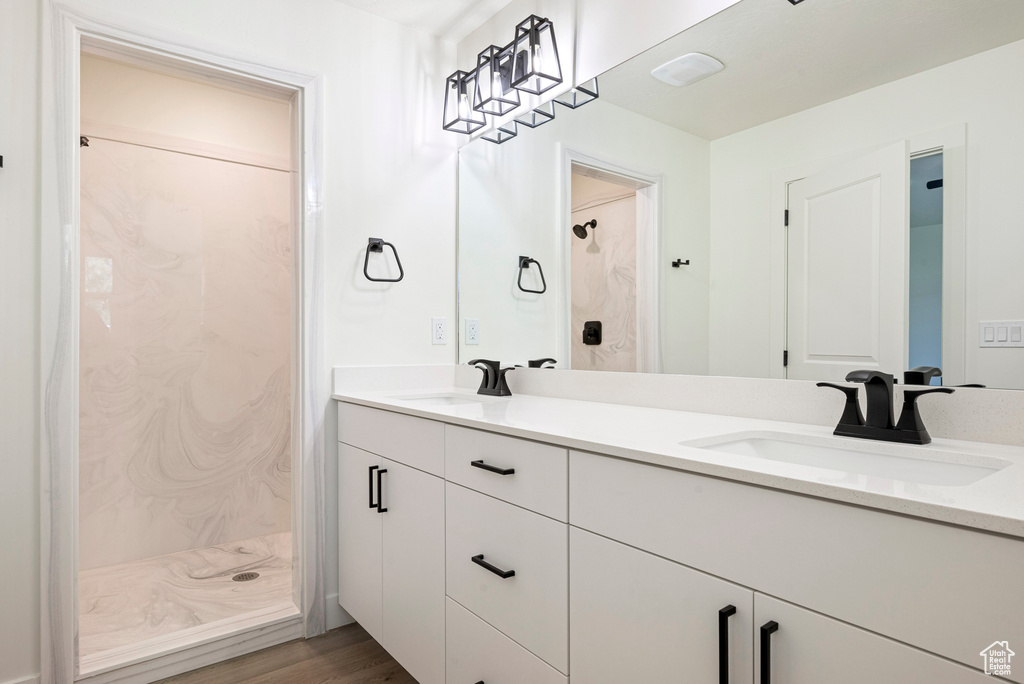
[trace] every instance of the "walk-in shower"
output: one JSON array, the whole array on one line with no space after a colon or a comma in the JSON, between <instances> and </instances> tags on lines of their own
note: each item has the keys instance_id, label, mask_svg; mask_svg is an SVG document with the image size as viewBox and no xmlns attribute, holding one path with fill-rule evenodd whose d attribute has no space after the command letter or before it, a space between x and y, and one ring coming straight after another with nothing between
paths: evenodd
<instances>
[{"instance_id":1,"label":"walk-in shower","mask_svg":"<svg viewBox=\"0 0 1024 684\"><path fill-rule=\"evenodd\" d=\"M81 149L81 260L79 370L78 606L80 670L87 674L229 631L236 626L298 614L293 598L292 483L292 432L294 357L291 103L142 69L84 53L81 62L81 132L89 144Z\"/></svg>"}]
</instances>

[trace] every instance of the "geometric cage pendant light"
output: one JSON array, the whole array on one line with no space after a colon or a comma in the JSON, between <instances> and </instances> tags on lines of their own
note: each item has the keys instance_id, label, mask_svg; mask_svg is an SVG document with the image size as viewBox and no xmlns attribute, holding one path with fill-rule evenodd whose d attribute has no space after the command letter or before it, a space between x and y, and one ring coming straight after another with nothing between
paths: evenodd
<instances>
[{"instance_id":1,"label":"geometric cage pendant light","mask_svg":"<svg viewBox=\"0 0 1024 684\"><path fill-rule=\"evenodd\" d=\"M473 103L473 108L478 112L497 116L501 116L520 105L519 93L512 85L513 56L512 51L513 44L509 44L503 48L493 45L478 54Z\"/></svg>"},{"instance_id":2,"label":"geometric cage pendant light","mask_svg":"<svg viewBox=\"0 0 1024 684\"><path fill-rule=\"evenodd\" d=\"M511 48L513 52L512 78L512 86L519 90L538 95L559 85L563 80L553 27L550 20L532 15L516 26L515 36Z\"/></svg>"},{"instance_id":3,"label":"geometric cage pendant light","mask_svg":"<svg viewBox=\"0 0 1024 684\"><path fill-rule=\"evenodd\" d=\"M459 70L447 77L443 121L443 129L464 134L471 134L486 125L486 120L484 114L474 109L472 103L476 89L477 71L469 72Z\"/></svg>"}]
</instances>

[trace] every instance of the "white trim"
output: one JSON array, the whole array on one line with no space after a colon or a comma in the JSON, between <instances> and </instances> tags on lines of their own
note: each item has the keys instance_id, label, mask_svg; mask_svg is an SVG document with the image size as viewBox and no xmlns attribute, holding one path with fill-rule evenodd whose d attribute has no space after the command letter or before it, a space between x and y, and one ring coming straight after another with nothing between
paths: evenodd
<instances>
[{"instance_id":1,"label":"white trim","mask_svg":"<svg viewBox=\"0 0 1024 684\"><path fill-rule=\"evenodd\" d=\"M326 630L330 630L353 623L356 620L341 607L338 594L330 594L326 596Z\"/></svg>"},{"instance_id":2,"label":"white trim","mask_svg":"<svg viewBox=\"0 0 1024 684\"><path fill-rule=\"evenodd\" d=\"M228 618L184 629L167 637L159 636L80 658L79 681L99 681L104 674L120 680L132 665L134 670L142 669L148 672L154 661L175 662L188 662L187 654L206 644L227 643L234 637L244 637L254 629L286 623L301 626L301 617L293 603L289 602L252 612L236 618Z\"/></svg>"},{"instance_id":3,"label":"white trim","mask_svg":"<svg viewBox=\"0 0 1024 684\"><path fill-rule=\"evenodd\" d=\"M290 97L298 112L293 124L298 173L293 175L296 274L293 397L293 540L298 568L294 594L302 616L296 629L274 628L238 636L247 647L259 643L325 631L324 579L325 503L323 422L330 395L322 367L324 354L323 241L323 112L322 77L252 62L247 55L225 54L221 46L198 44L193 37L149 34L147 26L123 22L110 24L48 0L43 3L42 36L42 113L40 380L43 390L41 413L41 684L65 684L73 680L77 667L77 517L79 189L79 58L83 43L93 52L102 51L198 78L273 97ZM209 651L205 657L219 659L230 651Z\"/></svg>"},{"instance_id":4,"label":"white trim","mask_svg":"<svg viewBox=\"0 0 1024 684\"><path fill-rule=\"evenodd\" d=\"M148 659L144 661L92 676L87 675L75 681L91 684L145 684L297 639L303 636L302 616L295 616L286 620L269 621L230 635L192 645L187 648Z\"/></svg>"},{"instance_id":5,"label":"white trim","mask_svg":"<svg viewBox=\"0 0 1024 684\"><path fill-rule=\"evenodd\" d=\"M9 680L6 682L1 683L3 684L40 684L40 675L33 675L15 680Z\"/></svg>"},{"instance_id":6,"label":"white trim","mask_svg":"<svg viewBox=\"0 0 1024 684\"><path fill-rule=\"evenodd\" d=\"M662 252L663 173L636 169L602 156L596 155L558 143L557 183L560 190L555 227L556 243L556 260L562 265L557 294L560 298L560 321L557 327L556 343L567 368L571 368L571 233L567 228L571 223L572 206L571 185L574 166L590 169L593 176L636 187L637 209L637 273L636 284L637 306L637 372L660 373L662 369L662 272L660 256Z\"/></svg>"},{"instance_id":7,"label":"white trim","mask_svg":"<svg viewBox=\"0 0 1024 684\"><path fill-rule=\"evenodd\" d=\"M81 135L91 138L118 142L252 166L287 172L292 171L291 160L287 158L261 154L245 150L122 126L83 120L81 124Z\"/></svg>"},{"instance_id":8,"label":"white trim","mask_svg":"<svg viewBox=\"0 0 1024 684\"><path fill-rule=\"evenodd\" d=\"M966 124L959 124L930 132L912 136L907 139L910 158L932 150L942 150L944 173L943 276L943 382L947 385L967 383L966 352L968 331L965 326L967 245L966 234ZM786 228L784 224L784 212L788 207L788 187L791 183L896 141L889 141L872 147L775 170L771 174L770 260L769 378L786 378L781 356L786 348L786 309L787 297Z\"/></svg>"}]
</instances>

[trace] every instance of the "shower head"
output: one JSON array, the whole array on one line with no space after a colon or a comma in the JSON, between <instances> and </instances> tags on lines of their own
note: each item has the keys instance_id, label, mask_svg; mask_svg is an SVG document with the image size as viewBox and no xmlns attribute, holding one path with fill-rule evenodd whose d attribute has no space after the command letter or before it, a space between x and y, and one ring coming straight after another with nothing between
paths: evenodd
<instances>
[{"instance_id":1,"label":"shower head","mask_svg":"<svg viewBox=\"0 0 1024 684\"><path fill-rule=\"evenodd\" d=\"M584 239L588 236L587 230L588 226L592 230L597 228L597 223L596 219L587 222L581 225L579 224L573 226L572 231L579 239Z\"/></svg>"}]
</instances>

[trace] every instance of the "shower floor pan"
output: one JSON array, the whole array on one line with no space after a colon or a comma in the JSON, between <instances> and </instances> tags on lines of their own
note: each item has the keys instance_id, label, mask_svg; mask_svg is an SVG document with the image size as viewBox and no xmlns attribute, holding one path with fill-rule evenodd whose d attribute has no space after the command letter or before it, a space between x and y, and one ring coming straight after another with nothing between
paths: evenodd
<instances>
[{"instance_id":1,"label":"shower floor pan","mask_svg":"<svg viewBox=\"0 0 1024 684\"><path fill-rule=\"evenodd\" d=\"M281 533L117 565L81 571L79 575L79 676L96 674L219 637L292 618L300 613L292 601L292 574L291 533ZM242 573L259 573L257 578L244 581L232 579Z\"/></svg>"}]
</instances>

